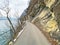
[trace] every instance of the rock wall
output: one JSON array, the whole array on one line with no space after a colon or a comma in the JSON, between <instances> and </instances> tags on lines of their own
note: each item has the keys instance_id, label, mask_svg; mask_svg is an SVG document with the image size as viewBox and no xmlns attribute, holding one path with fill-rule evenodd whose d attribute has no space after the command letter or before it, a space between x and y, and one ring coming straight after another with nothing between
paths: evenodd
<instances>
[{"instance_id":1,"label":"rock wall","mask_svg":"<svg viewBox=\"0 0 60 45\"><path fill-rule=\"evenodd\" d=\"M60 34L59 36L60 32L59 30L60 28L60 18L59 20L60 16L59 17L60 13L60 10L59 12L60 8L58 7L60 7L59 3L60 5L60 1L58 0L30 0L29 7L25 10L27 10L26 15L20 17L22 18L20 19L22 23L23 22L27 20L28 20L36 25L37 23L38 28L41 27L45 30L41 30L44 32L48 34L49 34L50 37L48 38L52 38L54 41L59 42L60 42L60 38L59 40ZM47 37L48 37L48 36L47 35ZM59 44L59 43L58 42L58 44ZM54 45L55 45L55 44L54 43Z\"/></svg>"}]
</instances>

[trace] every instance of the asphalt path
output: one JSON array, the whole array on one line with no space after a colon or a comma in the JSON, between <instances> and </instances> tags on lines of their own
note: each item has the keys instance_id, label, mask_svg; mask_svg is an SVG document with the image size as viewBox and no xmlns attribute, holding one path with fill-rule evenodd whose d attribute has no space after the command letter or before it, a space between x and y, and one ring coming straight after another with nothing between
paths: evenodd
<instances>
[{"instance_id":1,"label":"asphalt path","mask_svg":"<svg viewBox=\"0 0 60 45\"><path fill-rule=\"evenodd\" d=\"M26 24L26 26L24 28L22 33L14 44L15 45L52 45L50 43L41 31L33 24L27 21Z\"/></svg>"}]
</instances>

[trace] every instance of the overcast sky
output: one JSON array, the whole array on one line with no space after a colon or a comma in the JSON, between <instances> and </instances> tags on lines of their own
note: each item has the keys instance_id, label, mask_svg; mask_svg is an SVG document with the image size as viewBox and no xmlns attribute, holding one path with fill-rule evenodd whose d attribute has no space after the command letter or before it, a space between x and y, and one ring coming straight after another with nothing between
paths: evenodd
<instances>
[{"instance_id":1,"label":"overcast sky","mask_svg":"<svg viewBox=\"0 0 60 45\"><path fill-rule=\"evenodd\" d=\"M11 9L9 15L9 16L14 17L14 16L16 13L16 11L19 15L20 16L24 10L28 7L28 4L29 0L9 0L9 8ZM0 6L1 8L4 7L4 1L6 0L0 0ZM5 16L7 15L5 14L3 10L2 14ZM6 2L5 2L6 4L8 3Z\"/></svg>"},{"instance_id":2,"label":"overcast sky","mask_svg":"<svg viewBox=\"0 0 60 45\"><path fill-rule=\"evenodd\" d=\"M28 6L28 0L11 0L13 1L9 0L12 2L10 2L10 6L12 9L13 10L20 12L19 13L20 16L24 9L26 9Z\"/></svg>"}]
</instances>

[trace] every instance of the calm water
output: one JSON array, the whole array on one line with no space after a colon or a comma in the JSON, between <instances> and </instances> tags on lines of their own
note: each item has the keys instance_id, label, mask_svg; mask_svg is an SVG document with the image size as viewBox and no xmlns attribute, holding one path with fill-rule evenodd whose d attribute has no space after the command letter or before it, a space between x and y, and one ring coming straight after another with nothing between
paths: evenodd
<instances>
[{"instance_id":1,"label":"calm water","mask_svg":"<svg viewBox=\"0 0 60 45\"><path fill-rule=\"evenodd\" d=\"M10 25L7 19L8 18L0 18L0 45L6 45L7 41L8 43L12 37L11 34L13 32L10 32ZM17 19L13 18L10 18L11 21L14 27L15 27L15 26L17 23Z\"/></svg>"}]
</instances>

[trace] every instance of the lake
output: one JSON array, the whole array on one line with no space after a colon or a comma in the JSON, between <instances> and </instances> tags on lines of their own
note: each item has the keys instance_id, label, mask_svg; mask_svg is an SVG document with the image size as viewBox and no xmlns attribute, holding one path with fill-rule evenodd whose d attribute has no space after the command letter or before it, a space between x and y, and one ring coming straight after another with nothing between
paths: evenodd
<instances>
[{"instance_id":1,"label":"lake","mask_svg":"<svg viewBox=\"0 0 60 45\"><path fill-rule=\"evenodd\" d=\"M6 17L0 17L0 45L6 45L6 43L10 41L12 37L11 34L13 34L10 30L10 26L11 26L9 22ZM14 27L17 25L17 19L15 18L10 18L11 21Z\"/></svg>"}]
</instances>

